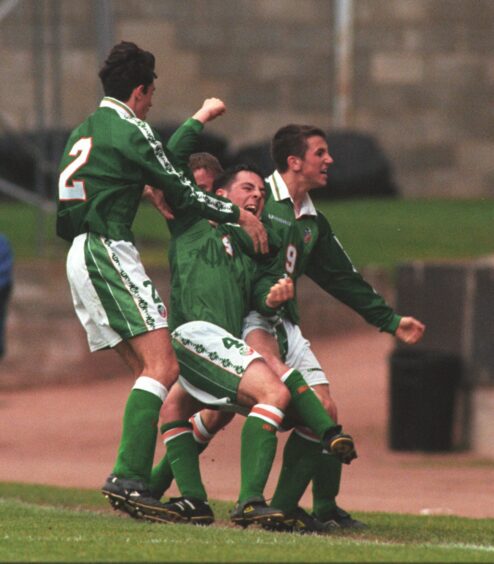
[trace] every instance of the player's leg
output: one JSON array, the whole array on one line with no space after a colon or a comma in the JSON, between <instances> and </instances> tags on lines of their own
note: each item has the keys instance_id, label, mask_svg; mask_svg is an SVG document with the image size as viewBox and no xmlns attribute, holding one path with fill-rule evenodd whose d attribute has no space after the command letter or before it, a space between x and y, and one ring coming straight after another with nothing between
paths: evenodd
<instances>
[{"instance_id":1,"label":"player's leg","mask_svg":"<svg viewBox=\"0 0 494 564\"><path fill-rule=\"evenodd\" d=\"M181 493L181 498L172 498L165 505L169 511L173 513L183 520L195 524L210 525L214 520L214 515L207 501L207 496L200 473L198 448L193 436L193 430L189 418L201 408L201 404L178 384L173 386L164 405L161 429L163 440L167 450L167 457L172 474Z\"/></svg>"},{"instance_id":2,"label":"player's leg","mask_svg":"<svg viewBox=\"0 0 494 564\"><path fill-rule=\"evenodd\" d=\"M319 455L312 479L313 511L314 516L320 521L331 527L338 528L364 528L366 525L360 521L352 518L350 514L337 506L336 498L339 494L342 474L342 464L337 458L326 450L322 450ZM337 417L337 411L336 404L331 396L329 384L315 384L313 389L327 409Z\"/></svg>"},{"instance_id":3,"label":"player's leg","mask_svg":"<svg viewBox=\"0 0 494 564\"><path fill-rule=\"evenodd\" d=\"M175 348L180 366L180 383L190 394L203 403L218 406L236 405L250 408L242 432L241 461L241 489L237 506L232 514L232 520L243 525L268 520L283 515L277 509L268 508L264 500L263 493L276 450L276 431L284 415L284 410L289 401L289 393L285 387L254 350L222 329L207 322L191 322L180 327L173 332Z\"/></svg>"},{"instance_id":4,"label":"player's leg","mask_svg":"<svg viewBox=\"0 0 494 564\"><path fill-rule=\"evenodd\" d=\"M288 342L288 335L284 324L278 324L275 330L264 317L251 312L244 325L244 337L247 343L258 352L269 362L291 393L291 404L297 413L299 420L320 438L325 446L345 463L349 463L356 457L352 438L342 433L341 429L326 411L300 371L295 368L287 368L295 364L281 362L280 349L284 348ZM276 343L281 343L279 349ZM286 349L288 355L291 352Z\"/></svg>"},{"instance_id":5,"label":"player's leg","mask_svg":"<svg viewBox=\"0 0 494 564\"><path fill-rule=\"evenodd\" d=\"M235 415L235 413L209 409L204 409L197 412L189 418L189 422L192 426L192 433L199 455L207 448L210 441L218 431L228 425ZM151 470L150 489L153 496L157 499L161 498L171 485L174 478L168 455L167 453Z\"/></svg>"},{"instance_id":6,"label":"player's leg","mask_svg":"<svg viewBox=\"0 0 494 564\"><path fill-rule=\"evenodd\" d=\"M322 449L317 436L309 429L299 426L292 433L285 446L281 473L272 502L274 506L282 509L287 515L286 521L294 529L293 521L302 530L324 531L324 527L305 513L300 516L298 512L303 511L296 506L322 461L322 453L328 451ZM276 331L262 319L255 315L247 319L244 333L249 344L264 354L279 369L284 366L279 356L284 353L284 357L289 365L299 368L304 377L314 390L321 388L329 388L326 377L310 348L309 343L302 336L298 327L290 323L279 324ZM325 471L331 471L325 482L326 487L337 488L339 483L335 475L341 472L341 462L333 455L324 455ZM321 393L318 397L326 410L333 420L337 420L336 406L328 394ZM323 472L319 473L323 480ZM265 337L269 332L270 338Z\"/></svg>"},{"instance_id":7,"label":"player's leg","mask_svg":"<svg viewBox=\"0 0 494 564\"><path fill-rule=\"evenodd\" d=\"M337 507L336 498L339 492L342 472L342 464L338 457L326 449L319 450L317 454L314 453L313 444L310 432L302 427L295 430L299 438L301 452L307 452L306 456L311 457L315 461L312 483L314 514L321 522L333 527L335 521L340 520L340 526L349 526L353 523L359 523ZM285 320L284 326L287 337L288 351L287 360L291 366L296 366L317 395L321 403L334 420L338 422L338 415L336 403L331 395L328 379L313 352L308 341L302 335L299 327ZM276 500L283 509L286 503L294 504L294 497L292 493L295 489L289 480L284 487L284 476L280 476L280 486ZM297 461L292 459L293 467L297 468ZM299 487L302 488L302 476ZM305 475L307 486L309 481ZM284 498L282 502L278 497ZM289 461L286 468L290 467Z\"/></svg>"},{"instance_id":8,"label":"player's leg","mask_svg":"<svg viewBox=\"0 0 494 564\"><path fill-rule=\"evenodd\" d=\"M140 263L139 255L131 243L123 241L113 241L90 233L78 236L73 243L67 257L67 273L76 312L87 333L90 350L95 351L106 348L115 348L124 359L137 379L127 401L124 416L122 437L114 470L103 487L103 492L113 504L123 508L142 506L145 511L162 510L161 504L154 504L147 488L154 450L159 413L168 388L176 378L178 369L166 327L166 309Z\"/></svg>"},{"instance_id":9,"label":"player's leg","mask_svg":"<svg viewBox=\"0 0 494 564\"><path fill-rule=\"evenodd\" d=\"M135 371L137 378L129 395L124 412L122 434L116 461L112 474L117 477L143 481L149 483L155 448L160 410L169 390L178 374L178 365L172 348L168 330L163 328L138 336L118 345L118 351Z\"/></svg>"}]
</instances>

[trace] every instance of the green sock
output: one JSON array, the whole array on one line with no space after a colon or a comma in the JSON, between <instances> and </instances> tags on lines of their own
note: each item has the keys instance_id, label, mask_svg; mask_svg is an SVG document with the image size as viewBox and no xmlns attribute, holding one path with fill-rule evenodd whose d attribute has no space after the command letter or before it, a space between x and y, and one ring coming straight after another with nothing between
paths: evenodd
<instances>
[{"instance_id":1,"label":"green sock","mask_svg":"<svg viewBox=\"0 0 494 564\"><path fill-rule=\"evenodd\" d=\"M172 469L170 463L168 454L167 452L158 464L154 466L151 472L150 485L150 490L153 497L159 500L169 488L174 478ZM197 447L198 455L202 453L208 445L210 443L201 444L194 441Z\"/></svg>"},{"instance_id":2,"label":"green sock","mask_svg":"<svg viewBox=\"0 0 494 564\"><path fill-rule=\"evenodd\" d=\"M335 456L324 451L320 456L314 475L312 488L313 498L313 510L315 515L322 521L327 521L330 517L331 512L335 509L337 503L335 499L339 492L341 478L342 464Z\"/></svg>"},{"instance_id":3,"label":"green sock","mask_svg":"<svg viewBox=\"0 0 494 564\"><path fill-rule=\"evenodd\" d=\"M271 504L272 506L282 510L287 514L295 510L299 502L314 474L321 450L321 446L319 442L309 441L293 431L286 443L283 454L283 461L279 479L277 485Z\"/></svg>"},{"instance_id":4,"label":"green sock","mask_svg":"<svg viewBox=\"0 0 494 564\"><path fill-rule=\"evenodd\" d=\"M321 439L325 432L330 428L336 426L335 422L327 413L319 399L313 391L308 385L300 372L296 370L292 370L281 378L289 390L291 395L291 402L302 420L302 423L307 426Z\"/></svg>"},{"instance_id":5,"label":"green sock","mask_svg":"<svg viewBox=\"0 0 494 564\"><path fill-rule=\"evenodd\" d=\"M207 495L201 479L199 464L199 459L197 445L192 434L192 425L187 421L175 421L162 426L162 430L167 450L168 459L176 482L182 496L187 497L195 498L203 501L207 500Z\"/></svg>"},{"instance_id":6,"label":"green sock","mask_svg":"<svg viewBox=\"0 0 494 564\"><path fill-rule=\"evenodd\" d=\"M276 451L277 441L276 433L280 422L283 418L283 413L275 407L264 404L256 404L247 417L242 430L241 439L241 487L238 502L242 503L252 498L263 498L264 490L273 462ZM277 418L276 422L270 419L271 415ZM264 416L267 412L268 416Z\"/></svg>"},{"instance_id":7,"label":"green sock","mask_svg":"<svg viewBox=\"0 0 494 564\"><path fill-rule=\"evenodd\" d=\"M140 389L132 389L127 401L124 413L122 434L116 461L113 472L117 477L143 481L148 483L154 456L157 434L157 427L162 401L157 395Z\"/></svg>"}]
</instances>

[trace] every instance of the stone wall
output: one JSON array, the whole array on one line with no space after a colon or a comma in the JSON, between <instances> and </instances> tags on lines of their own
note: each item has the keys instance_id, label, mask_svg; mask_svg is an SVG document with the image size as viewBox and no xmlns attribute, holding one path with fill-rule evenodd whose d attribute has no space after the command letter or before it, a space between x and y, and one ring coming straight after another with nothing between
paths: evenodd
<instances>
[{"instance_id":1,"label":"stone wall","mask_svg":"<svg viewBox=\"0 0 494 564\"><path fill-rule=\"evenodd\" d=\"M494 136L492 90L494 83L494 2L487 0L355 0L355 16L351 127L377 136L395 167L397 183L406 197L490 197L494 196L494 169L492 163ZM212 131L226 136L233 148L270 138L276 128L289 122L311 122L330 128L334 94L334 1L323 0L114 0L115 40L133 40L157 54L159 81L151 119L155 123L182 121L208 96L220 96L228 103L229 114L210 126ZM97 57L93 2L66 0L23 0L0 24L0 53L4 72L0 87L1 100L9 100L7 121L19 130L31 130L35 123L32 50L34 6L45 6L46 44L52 40L52 14L55 3L61 8L62 73L62 104L52 109L50 94L51 60L47 59L47 123L52 122L54 111L66 125L74 125L92 111L101 93L96 77Z\"/></svg>"}]
</instances>

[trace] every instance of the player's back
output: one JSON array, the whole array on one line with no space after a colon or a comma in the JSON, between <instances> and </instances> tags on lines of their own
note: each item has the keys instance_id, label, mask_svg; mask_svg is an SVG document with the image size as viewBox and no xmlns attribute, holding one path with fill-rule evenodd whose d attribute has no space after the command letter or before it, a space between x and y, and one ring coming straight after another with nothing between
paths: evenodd
<instances>
[{"instance_id":1,"label":"player's back","mask_svg":"<svg viewBox=\"0 0 494 564\"><path fill-rule=\"evenodd\" d=\"M100 107L72 132L67 143L60 165L58 217L57 218L57 234L70 241L79 234L90 231L118 240L133 240L131 228L140 200L143 186L141 169L132 162L132 145L143 136L133 124L112 108Z\"/></svg>"}]
</instances>

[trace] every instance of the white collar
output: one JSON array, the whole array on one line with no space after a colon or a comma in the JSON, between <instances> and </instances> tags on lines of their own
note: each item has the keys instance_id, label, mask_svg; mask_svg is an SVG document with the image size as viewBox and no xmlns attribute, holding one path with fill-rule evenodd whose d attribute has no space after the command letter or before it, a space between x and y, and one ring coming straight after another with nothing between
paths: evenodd
<instances>
[{"instance_id":1,"label":"white collar","mask_svg":"<svg viewBox=\"0 0 494 564\"><path fill-rule=\"evenodd\" d=\"M106 96L102 100L99 107L107 107L113 109L122 117L136 117L136 116L133 110L123 102L119 100L112 97Z\"/></svg>"},{"instance_id":2,"label":"white collar","mask_svg":"<svg viewBox=\"0 0 494 564\"><path fill-rule=\"evenodd\" d=\"M270 184L272 195L276 201L281 201L289 198L294 206L293 199L290 194L287 185L279 172L275 170L272 175L267 178L267 182ZM298 214L296 212L296 220L304 215L309 216L317 216L317 211L308 193L306 193Z\"/></svg>"}]
</instances>

